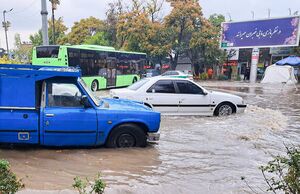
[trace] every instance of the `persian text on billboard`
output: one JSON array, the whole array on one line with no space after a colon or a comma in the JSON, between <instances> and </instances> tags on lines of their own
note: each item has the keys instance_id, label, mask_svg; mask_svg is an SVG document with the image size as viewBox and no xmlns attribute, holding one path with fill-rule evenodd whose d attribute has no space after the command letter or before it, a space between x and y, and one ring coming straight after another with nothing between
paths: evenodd
<instances>
[{"instance_id":1,"label":"persian text on billboard","mask_svg":"<svg viewBox=\"0 0 300 194\"><path fill-rule=\"evenodd\" d=\"M248 48L259 47L294 46L298 46L299 42L299 16L295 17L292 17L276 19L261 20L242 22L233 22L223 23L222 27L221 48Z\"/></svg>"}]
</instances>

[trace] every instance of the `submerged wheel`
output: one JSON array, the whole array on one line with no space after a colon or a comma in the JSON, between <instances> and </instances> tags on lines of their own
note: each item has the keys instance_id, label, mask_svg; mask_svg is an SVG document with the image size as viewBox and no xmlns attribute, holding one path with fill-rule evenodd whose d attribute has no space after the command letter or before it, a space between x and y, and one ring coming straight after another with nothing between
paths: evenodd
<instances>
[{"instance_id":1,"label":"submerged wheel","mask_svg":"<svg viewBox=\"0 0 300 194\"><path fill-rule=\"evenodd\" d=\"M219 105L218 106L215 111L215 115L218 116L227 116L233 114L235 112L234 105L233 105L230 103L222 103Z\"/></svg>"},{"instance_id":2,"label":"submerged wheel","mask_svg":"<svg viewBox=\"0 0 300 194\"><path fill-rule=\"evenodd\" d=\"M93 80L91 84L91 90L94 92L98 90L98 81L97 80Z\"/></svg>"},{"instance_id":3,"label":"submerged wheel","mask_svg":"<svg viewBox=\"0 0 300 194\"><path fill-rule=\"evenodd\" d=\"M133 83L137 82L137 78L135 77L134 76L132 83Z\"/></svg>"},{"instance_id":4,"label":"submerged wheel","mask_svg":"<svg viewBox=\"0 0 300 194\"><path fill-rule=\"evenodd\" d=\"M113 148L119 148L138 147L144 147L148 144L147 143L146 135L143 129L142 129L138 126L134 124L125 124L118 126L112 130L106 141L106 147Z\"/></svg>"}]
</instances>

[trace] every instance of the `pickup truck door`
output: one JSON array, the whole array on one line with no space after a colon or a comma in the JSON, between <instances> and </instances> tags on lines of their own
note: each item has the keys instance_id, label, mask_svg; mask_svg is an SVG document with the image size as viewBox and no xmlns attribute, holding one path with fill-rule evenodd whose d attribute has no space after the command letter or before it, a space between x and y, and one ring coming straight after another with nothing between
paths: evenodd
<instances>
[{"instance_id":1,"label":"pickup truck door","mask_svg":"<svg viewBox=\"0 0 300 194\"><path fill-rule=\"evenodd\" d=\"M44 85L46 95L45 96L45 106L42 112L42 127L41 142L43 145L58 146L77 146L84 145L88 146L95 145L96 141L97 133L97 117L95 109L91 108L85 108L80 101L82 97L82 93L78 87L75 83L64 83L49 81Z\"/></svg>"}]
</instances>

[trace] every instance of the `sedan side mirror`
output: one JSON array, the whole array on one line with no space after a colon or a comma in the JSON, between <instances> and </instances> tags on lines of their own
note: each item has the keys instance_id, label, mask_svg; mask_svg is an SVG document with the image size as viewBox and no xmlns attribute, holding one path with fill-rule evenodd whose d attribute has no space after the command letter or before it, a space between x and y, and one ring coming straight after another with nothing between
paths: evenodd
<instances>
[{"instance_id":1,"label":"sedan side mirror","mask_svg":"<svg viewBox=\"0 0 300 194\"><path fill-rule=\"evenodd\" d=\"M152 89L152 93L155 93L155 89Z\"/></svg>"},{"instance_id":2,"label":"sedan side mirror","mask_svg":"<svg viewBox=\"0 0 300 194\"><path fill-rule=\"evenodd\" d=\"M205 95L205 96L209 94L207 93L209 92L203 91L203 95Z\"/></svg>"},{"instance_id":3,"label":"sedan side mirror","mask_svg":"<svg viewBox=\"0 0 300 194\"><path fill-rule=\"evenodd\" d=\"M88 98L86 95L83 95L81 98L81 99L80 103L85 107L83 108L88 108L92 106L90 104Z\"/></svg>"}]
</instances>

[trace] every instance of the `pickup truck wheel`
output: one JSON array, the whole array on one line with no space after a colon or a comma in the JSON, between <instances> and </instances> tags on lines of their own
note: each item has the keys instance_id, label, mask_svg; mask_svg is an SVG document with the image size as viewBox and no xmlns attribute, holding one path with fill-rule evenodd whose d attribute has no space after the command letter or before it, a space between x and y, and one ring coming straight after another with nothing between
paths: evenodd
<instances>
[{"instance_id":1,"label":"pickup truck wheel","mask_svg":"<svg viewBox=\"0 0 300 194\"><path fill-rule=\"evenodd\" d=\"M115 127L108 137L106 143L106 147L113 148L117 148L136 147L145 147L147 143L147 140L146 135L143 129L142 130L139 126L132 124L125 124Z\"/></svg>"},{"instance_id":2,"label":"pickup truck wheel","mask_svg":"<svg viewBox=\"0 0 300 194\"><path fill-rule=\"evenodd\" d=\"M234 110L234 105L230 103L222 103L218 105L216 109L214 114L217 116L227 116L233 114L235 109Z\"/></svg>"},{"instance_id":3,"label":"pickup truck wheel","mask_svg":"<svg viewBox=\"0 0 300 194\"><path fill-rule=\"evenodd\" d=\"M97 80L93 80L91 84L91 90L94 92L98 90L98 81Z\"/></svg>"}]
</instances>

